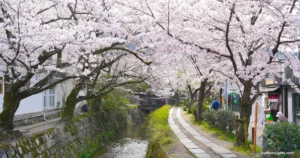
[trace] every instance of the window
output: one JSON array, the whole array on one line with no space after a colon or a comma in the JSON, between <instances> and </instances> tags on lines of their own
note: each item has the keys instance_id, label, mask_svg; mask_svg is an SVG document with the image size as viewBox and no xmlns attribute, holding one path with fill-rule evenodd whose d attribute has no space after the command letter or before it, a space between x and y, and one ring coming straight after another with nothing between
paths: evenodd
<instances>
[{"instance_id":1,"label":"window","mask_svg":"<svg viewBox=\"0 0 300 158\"><path fill-rule=\"evenodd\" d=\"M44 108L51 108L55 107L55 88L50 88L52 89L45 90L44 93Z\"/></svg>"}]
</instances>

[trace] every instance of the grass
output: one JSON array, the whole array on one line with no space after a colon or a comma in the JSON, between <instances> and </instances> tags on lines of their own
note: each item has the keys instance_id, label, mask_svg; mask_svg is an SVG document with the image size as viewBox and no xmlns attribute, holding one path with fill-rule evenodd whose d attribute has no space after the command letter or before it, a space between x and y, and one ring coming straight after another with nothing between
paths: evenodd
<instances>
[{"instance_id":1,"label":"grass","mask_svg":"<svg viewBox=\"0 0 300 158\"><path fill-rule=\"evenodd\" d=\"M84 138L88 147L87 150L86 150L79 154L81 155L77 156L77 158L88 158L92 157L97 150L101 145L99 141L95 141L98 140L99 140L100 135L97 136L93 139L95 140L91 140L86 137Z\"/></svg>"},{"instance_id":2,"label":"grass","mask_svg":"<svg viewBox=\"0 0 300 158\"><path fill-rule=\"evenodd\" d=\"M136 104L131 104L127 106L132 109L137 109L138 107L138 105Z\"/></svg>"},{"instance_id":3,"label":"grass","mask_svg":"<svg viewBox=\"0 0 300 158\"><path fill-rule=\"evenodd\" d=\"M168 119L169 111L171 107L168 105L166 105L156 110L148 116L148 130L150 134L150 141L155 142L157 142L164 146L165 145L171 144L173 142L172 137L172 131L168 124Z\"/></svg>"},{"instance_id":4,"label":"grass","mask_svg":"<svg viewBox=\"0 0 300 158\"><path fill-rule=\"evenodd\" d=\"M233 150L240 153L245 154L252 157L257 157L257 158L261 157L261 155L262 151L260 147L256 146L256 155L253 154L253 146L251 142L249 142L250 146L250 148L246 148L242 146L236 147L237 146L232 146L228 148L231 150Z\"/></svg>"},{"instance_id":5,"label":"grass","mask_svg":"<svg viewBox=\"0 0 300 158\"><path fill-rule=\"evenodd\" d=\"M190 116L194 123L201 127L203 130L207 132L212 134L218 138L218 139L230 142L235 143L235 134L233 133L227 134L229 133L225 133L219 129L211 127L210 127L208 123L204 121L199 122L195 121L194 116L191 114L186 112L186 114ZM250 148L240 147L233 146L228 149L233 150L235 151L243 154L247 154L249 156L253 156L253 145L251 141L248 141ZM256 146L256 153L261 153L262 151L262 149L258 146ZM259 157L260 157L260 155L256 156Z\"/></svg>"},{"instance_id":6,"label":"grass","mask_svg":"<svg viewBox=\"0 0 300 158\"><path fill-rule=\"evenodd\" d=\"M216 128L210 127L208 123L203 121L199 122L194 121L194 123L195 123L201 127L203 129L208 132L213 134L215 136L221 140L232 142L235 142L235 134L233 133L228 133L230 134L226 133L226 134L222 131L221 130Z\"/></svg>"},{"instance_id":7,"label":"grass","mask_svg":"<svg viewBox=\"0 0 300 158\"><path fill-rule=\"evenodd\" d=\"M187 113L193 121L193 122L199 126L204 130L207 132L211 133L215 136L221 140L232 142L235 142L235 135L234 133L226 134L222 132L224 131L220 131L222 130L216 128L210 127L208 123L203 121L199 122L197 122L192 114L188 113Z\"/></svg>"}]
</instances>

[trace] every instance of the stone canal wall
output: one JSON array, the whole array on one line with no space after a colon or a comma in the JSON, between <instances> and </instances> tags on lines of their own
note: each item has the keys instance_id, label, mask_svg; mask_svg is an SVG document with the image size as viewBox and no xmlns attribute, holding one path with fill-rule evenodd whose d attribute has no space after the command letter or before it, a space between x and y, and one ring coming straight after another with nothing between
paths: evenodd
<instances>
[{"instance_id":1,"label":"stone canal wall","mask_svg":"<svg viewBox=\"0 0 300 158\"><path fill-rule=\"evenodd\" d=\"M144 118L136 109L128 109L124 111L101 111L100 114L92 116L85 116L77 119L73 123L63 124L58 125L54 128L48 129L48 130L28 138L22 138L8 144L2 142L0 149L0 158L13 157L39 157L43 158L52 157L62 158L63 157L72 158L84 155L89 155L102 146L104 146L107 141L119 131L125 128L130 124L138 122Z\"/></svg>"}]
</instances>

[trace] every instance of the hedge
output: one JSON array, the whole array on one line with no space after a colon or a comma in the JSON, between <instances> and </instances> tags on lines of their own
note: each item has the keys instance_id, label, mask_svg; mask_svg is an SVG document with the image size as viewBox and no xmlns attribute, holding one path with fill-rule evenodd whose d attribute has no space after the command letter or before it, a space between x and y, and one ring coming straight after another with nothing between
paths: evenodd
<instances>
[{"instance_id":1,"label":"hedge","mask_svg":"<svg viewBox=\"0 0 300 158\"><path fill-rule=\"evenodd\" d=\"M299 152L300 150L300 126L286 122L283 123L269 124L266 125L264 129L263 136L265 140L264 147L264 151L267 152ZM283 155L278 155L278 157L287 157L290 155L286 155L282 154ZM277 155L273 155L277 158Z\"/></svg>"},{"instance_id":2,"label":"hedge","mask_svg":"<svg viewBox=\"0 0 300 158\"><path fill-rule=\"evenodd\" d=\"M231 133L235 128L235 115L233 112L225 110L206 110L203 114L203 120L208 123L211 127L214 127L219 129L225 133Z\"/></svg>"}]
</instances>

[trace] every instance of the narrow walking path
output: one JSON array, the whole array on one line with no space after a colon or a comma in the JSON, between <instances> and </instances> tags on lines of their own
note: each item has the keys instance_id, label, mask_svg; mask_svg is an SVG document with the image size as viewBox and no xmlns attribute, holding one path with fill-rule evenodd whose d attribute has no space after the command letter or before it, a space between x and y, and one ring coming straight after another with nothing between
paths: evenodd
<instances>
[{"instance_id":1,"label":"narrow walking path","mask_svg":"<svg viewBox=\"0 0 300 158\"><path fill-rule=\"evenodd\" d=\"M15 128L15 130L20 130L18 131L22 132L23 136L32 136L34 134L40 133L48 130L48 129L57 127L59 123L60 117L58 118L56 118L42 122L36 123L31 125L23 126Z\"/></svg>"},{"instance_id":2,"label":"narrow walking path","mask_svg":"<svg viewBox=\"0 0 300 158\"><path fill-rule=\"evenodd\" d=\"M178 117L178 110L175 111L177 112L173 112L173 116L176 124L177 124L179 128L187 137L189 139L194 143L201 149L203 150L212 157L215 158L221 158L223 157L218 154L217 154L207 146L202 143L198 140L188 131L183 127L179 121L177 115Z\"/></svg>"},{"instance_id":3,"label":"narrow walking path","mask_svg":"<svg viewBox=\"0 0 300 158\"><path fill-rule=\"evenodd\" d=\"M194 139L195 138L205 145L209 147L216 153L222 156L223 157L230 158L237 157L236 155L231 152L231 151L224 147L218 145L214 143L196 131L182 118L181 113L181 107L177 108L177 112L176 114L179 121L182 126L193 135Z\"/></svg>"},{"instance_id":4,"label":"narrow walking path","mask_svg":"<svg viewBox=\"0 0 300 158\"><path fill-rule=\"evenodd\" d=\"M208 139L219 146L220 146L224 147L228 149L232 149L234 146L234 142L227 141L219 139L219 135L217 135L213 133L208 132L202 128L198 125L194 123L194 119L191 116L193 115L188 115L186 112L186 111L181 110L181 115L184 120L195 130L207 139ZM237 152L233 150L230 151L238 157L239 158L247 158L251 157L251 156L245 153Z\"/></svg>"},{"instance_id":5,"label":"narrow walking path","mask_svg":"<svg viewBox=\"0 0 300 158\"><path fill-rule=\"evenodd\" d=\"M199 158L211 158L211 156L205 152L205 151L201 149L194 143L180 130L178 126L175 122L173 116L173 112L175 108L173 107L170 111L168 121L171 128L175 134L186 148L196 157Z\"/></svg>"},{"instance_id":6,"label":"narrow walking path","mask_svg":"<svg viewBox=\"0 0 300 158\"><path fill-rule=\"evenodd\" d=\"M181 113L181 108L173 108L170 110L169 119L169 123L171 127L175 134L191 153L192 153L197 157L214 157L212 158L218 157L231 158L238 157L226 148L222 146L220 146L216 144L199 133L195 130L182 118ZM173 114L174 111L176 111L176 114ZM200 155L200 150L203 155ZM193 149L198 149L196 150Z\"/></svg>"}]
</instances>

